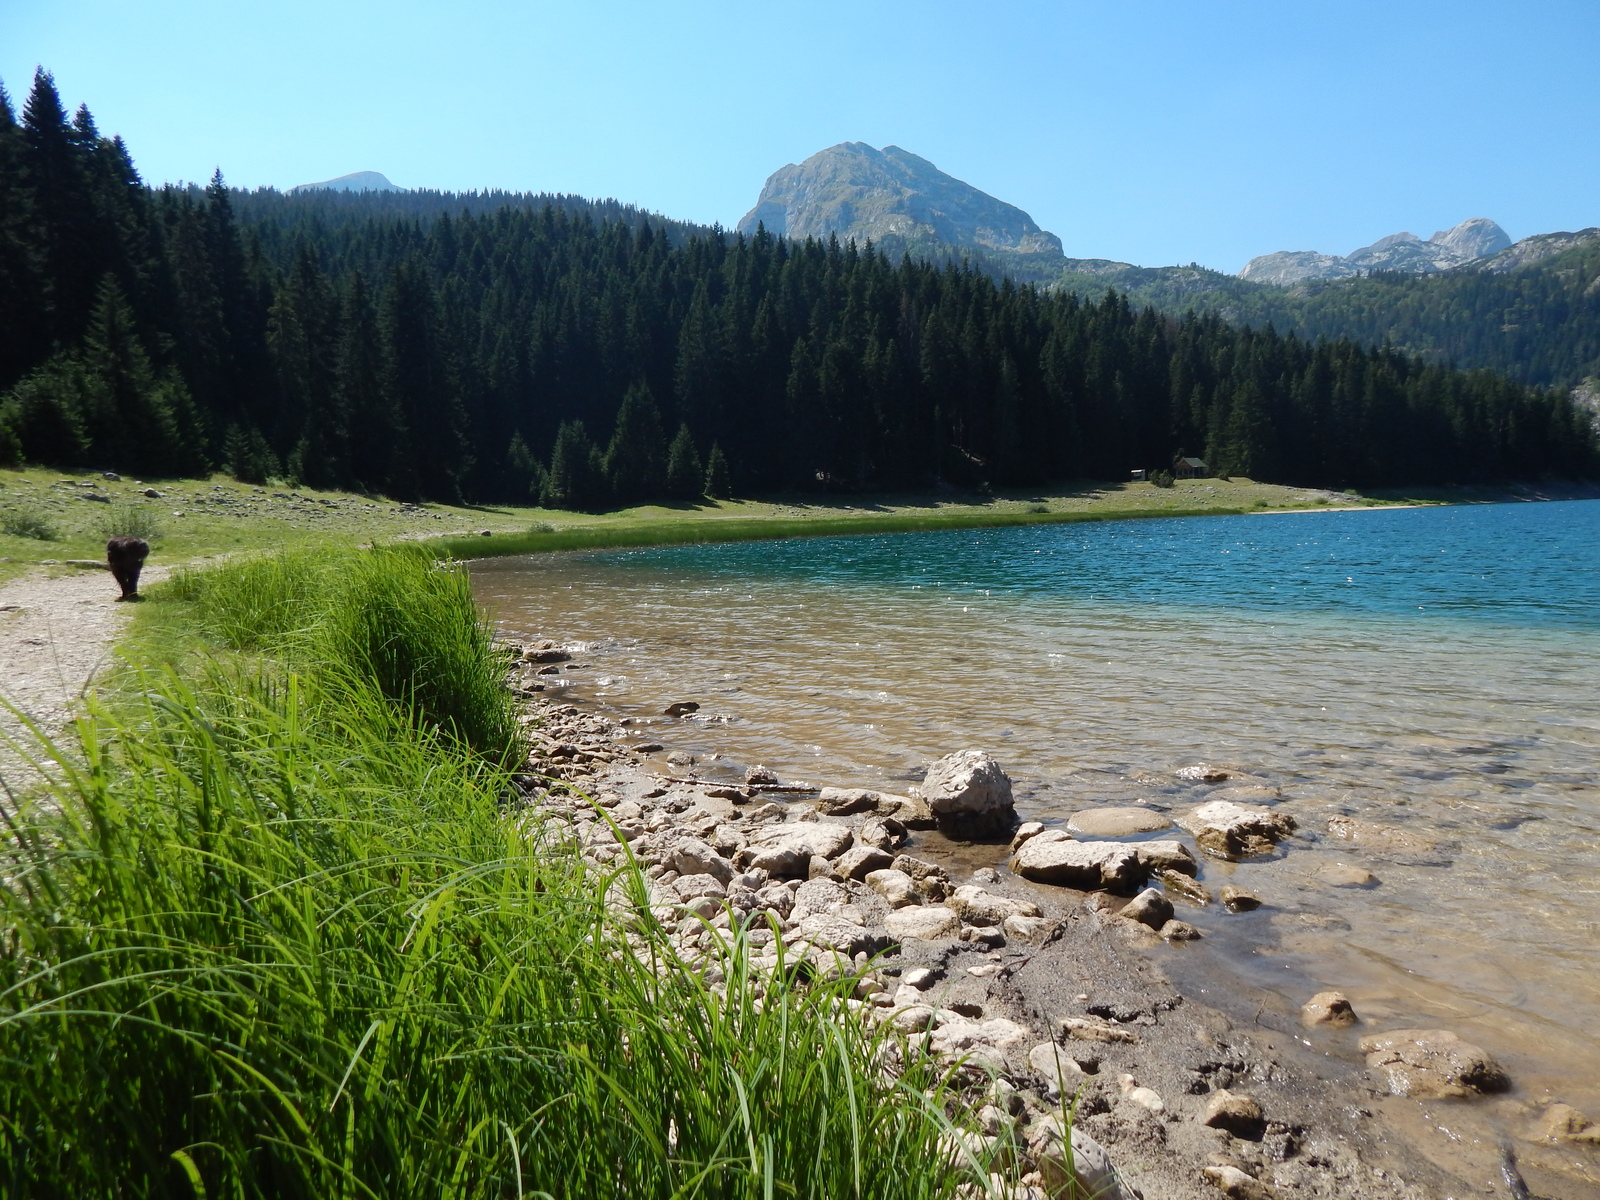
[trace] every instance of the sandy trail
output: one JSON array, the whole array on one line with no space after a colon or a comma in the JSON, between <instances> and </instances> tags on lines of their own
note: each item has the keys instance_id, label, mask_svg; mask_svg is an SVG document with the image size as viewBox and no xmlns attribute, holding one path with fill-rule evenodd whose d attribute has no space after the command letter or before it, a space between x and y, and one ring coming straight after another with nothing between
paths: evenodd
<instances>
[{"instance_id":1,"label":"sandy trail","mask_svg":"<svg viewBox=\"0 0 1600 1200\"><path fill-rule=\"evenodd\" d=\"M0 698L52 734L63 727L94 680L111 663L113 647L134 610L116 600L118 589L108 572L82 571L57 577L29 576L0 586ZM15 712L0 711L0 727L14 733L20 726ZM167 572L157 568L146 571L142 582L154 582Z\"/></svg>"}]
</instances>

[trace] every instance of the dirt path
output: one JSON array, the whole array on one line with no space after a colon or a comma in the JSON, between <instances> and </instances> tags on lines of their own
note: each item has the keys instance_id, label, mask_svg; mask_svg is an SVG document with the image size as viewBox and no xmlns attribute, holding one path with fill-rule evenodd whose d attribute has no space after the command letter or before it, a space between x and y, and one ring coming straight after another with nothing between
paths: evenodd
<instances>
[{"instance_id":1,"label":"dirt path","mask_svg":"<svg viewBox=\"0 0 1600 1200\"><path fill-rule=\"evenodd\" d=\"M55 577L35 575L0 586L0 697L52 734L61 728L91 683L111 661L113 646L133 611L116 600L117 587L107 572L87 570ZM0 724L9 732L19 727L15 713L0 711ZM156 568L145 573L144 582L154 582L166 573Z\"/></svg>"}]
</instances>

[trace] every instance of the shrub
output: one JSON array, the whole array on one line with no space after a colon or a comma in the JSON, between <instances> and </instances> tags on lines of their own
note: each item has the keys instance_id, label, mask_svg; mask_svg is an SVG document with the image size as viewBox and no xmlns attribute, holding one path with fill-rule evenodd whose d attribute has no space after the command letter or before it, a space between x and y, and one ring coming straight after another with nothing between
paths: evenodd
<instances>
[{"instance_id":1,"label":"shrub","mask_svg":"<svg viewBox=\"0 0 1600 1200\"><path fill-rule=\"evenodd\" d=\"M155 508L149 504L129 503L114 503L97 524L98 531L103 537L132 536L150 540L162 536L163 531L158 522Z\"/></svg>"},{"instance_id":2,"label":"shrub","mask_svg":"<svg viewBox=\"0 0 1600 1200\"><path fill-rule=\"evenodd\" d=\"M1154 486L1162 488L1172 488L1175 484L1175 478L1171 471L1163 470L1156 470L1149 477L1150 481Z\"/></svg>"},{"instance_id":3,"label":"shrub","mask_svg":"<svg viewBox=\"0 0 1600 1200\"><path fill-rule=\"evenodd\" d=\"M10 535L44 541L55 541L60 539L60 532L42 512L30 507L8 508L0 513L0 532Z\"/></svg>"}]
</instances>

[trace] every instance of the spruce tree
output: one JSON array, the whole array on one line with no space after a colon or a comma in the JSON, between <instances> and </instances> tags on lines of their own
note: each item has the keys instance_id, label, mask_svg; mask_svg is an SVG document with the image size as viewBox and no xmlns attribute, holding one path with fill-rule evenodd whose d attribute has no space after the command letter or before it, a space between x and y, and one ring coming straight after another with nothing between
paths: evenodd
<instances>
[{"instance_id":1,"label":"spruce tree","mask_svg":"<svg viewBox=\"0 0 1600 1200\"><path fill-rule=\"evenodd\" d=\"M702 463L687 423L682 423L668 450L666 470L666 494L673 499L693 501L704 494L705 475Z\"/></svg>"},{"instance_id":2,"label":"spruce tree","mask_svg":"<svg viewBox=\"0 0 1600 1200\"><path fill-rule=\"evenodd\" d=\"M705 480L704 493L714 499L732 499L731 477L727 461L719 443L714 442L708 458Z\"/></svg>"},{"instance_id":3,"label":"spruce tree","mask_svg":"<svg viewBox=\"0 0 1600 1200\"><path fill-rule=\"evenodd\" d=\"M604 474L601 454L589 437L582 421L572 420L562 423L553 447L550 467L545 477L540 503L543 507L581 511L595 511L604 505Z\"/></svg>"},{"instance_id":4,"label":"spruce tree","mask_svg":"<svg viewBox=\"0 0 1600 1200\"><path fill-rule=\"evenodd\" d=\"M641 383L629 388L619 409L613 435L605 454L605 473L614 502L626 506L662 496L666 480L666 446L658 411L648 387Z\"/></svg>"}]
</instances>

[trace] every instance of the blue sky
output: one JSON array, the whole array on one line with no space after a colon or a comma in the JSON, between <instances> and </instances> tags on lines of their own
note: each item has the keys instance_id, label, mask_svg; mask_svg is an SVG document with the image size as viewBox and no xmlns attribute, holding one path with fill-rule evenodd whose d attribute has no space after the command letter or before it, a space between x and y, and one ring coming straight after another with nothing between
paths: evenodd
<instances>
[{"instance_id":1,"label":"blue sky","mask_svg":"<svg viewBox=\"0 0 1600 1200\"><path fill-rule=\"evenodd\" d=\"M233 184L290 186L365 168L383 171L400 186L564 191L617 198L686 219L733 224L753 203L768 173L841 140L900 145L1031 214L1076 256L1237 269L1252 255L1282 248L1345 252L1403 228L1424 237L1470 216L1492 216L1514 236L1600 224L1600 10L1595 0L1442 3L1297 0L882 2L745 3L492 0L457 5L384 0L0 0L0 75L19 106L37 63L51 69L68 104L88 103L104 131L124 134L147 180L203 179L218 165Z\"/></svg>"}]
</instances>

